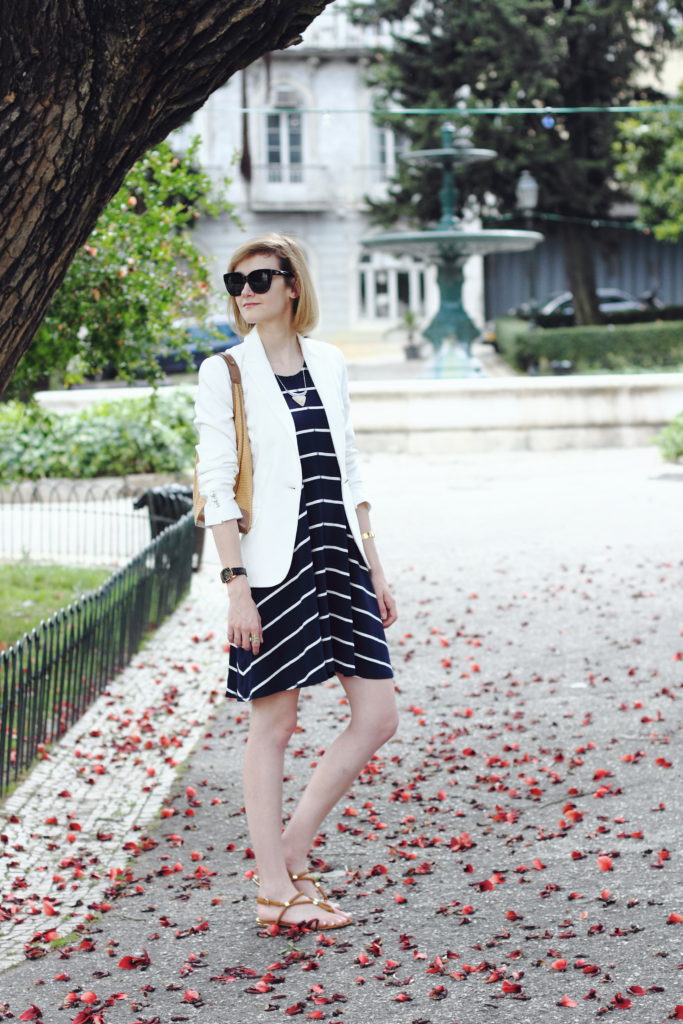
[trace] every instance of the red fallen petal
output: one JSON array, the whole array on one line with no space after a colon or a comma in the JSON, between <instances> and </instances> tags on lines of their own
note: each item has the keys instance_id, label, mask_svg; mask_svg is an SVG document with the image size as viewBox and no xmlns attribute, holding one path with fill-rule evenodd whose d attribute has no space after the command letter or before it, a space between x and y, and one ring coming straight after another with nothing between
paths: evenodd
<instances>
[{"instance_id":1,"label":"red fallen petal","mask_svg":"<svg viewBox=\"0 0 683 1024\"><path fill-rule=\"evenodd\" d=\"M683 914L679 912L672 912L667 920L667 924L683 923Z\"/></svg>"},{"instance_id":2,"label":"red fallen petal","mask_svg":"<svg viewBox=\"0 0 683 1024\"><path fill-rule=\"evenodd\" d=\"M556 1005L565 1007L574 1008L578 1005L576 1001L572 999L567 995L564 995L560 1001L556 1003Z\"/></svg>"},{"instance_id":3,"label":"red fallen petal","mask_svg":"<svg viewBox=\"0 0 683 1024\"><path fill-rule=\"evenodd\" d=\"M567 966L567 960L562 958L554 960L550 965L551 969L559 971L564 971Z\"/></svg>"},{"instance_id":4,"label":"red fallen petal","mask_svg":"<svg viewBox=\"0 0 683 1024\"><path fill-rule=\"evenodd\" d=\"M578 850L574 850L571 854L571 859L575 860L585 859L585 855L579 851Z\"/></svg>"},{"instance_id":5,"label":"red fallen petal","mask_svg":"<svg viewBox=\"0 0 683 1024\"><path fill-rule=\"evenodd\" d=\"M451 838L450 843L450 849L455 852L463 850L469 849L475 845L470 835L466 832L463 832L457 836Z\"/></svg>"},{"instance_id":6,"label":"red fallen petal","mask_svg":"<svg viewBox=\"0 0 683 1024\"><path fill-rule=\"evenodd\" d=\"M183 1000L182 1001L186 1003L197 1003L201 998L198 990L188 989L184 992Z\"/></svg>"},{"instance_id":7,"label":"red fallen petal","mask_svg":"<svg viewBox=\"0 0 683 1024\"><path fill-rule=\"evenodd\" d=\"M646 996L646 989L641 986L637 985L633 985L629 987L629 991L634 995L639 996Z\"/></svg>"},{"instance_id":8,"label":"red fallen petal","mask_svg":"<svg viewBox=\"0 0 683 1024\"><path fill-rule=\"evenodd\" d=\"M508 921L523 920L523 915L518 914L515 910L510 910L506 912L506 917Z\"/></svg>"},{"instance_id":9,"label":"red fallen petal","mask_svg":"<svg viewBox=\"0 0 683 1024\"><path fill-rule=\"evenodd\" d=\"M616 1008L626 1009L631 1008L632 1004L631 1000L625 997L619 992L617 992L614 997L612 1001Z\"/></svg>"},{"instance_id":10,"label":"red fallen petal","mask_svg":"<svg viewBox=\"0 0 683 1024\"><path fill-rule=\"evenodd\" d=\"M504 993L513 994L520 993L522 990L522 985L505 980L502 983L501 988Z\"/></svg>"},{"instance_id":11,"label":"red fallen petal","mask_svg":"<svg viewBox=\"0 0 683 1024\"><path fill-rule=\"evenodd\" d=\"M536 858L532 862L533 869L540 870L544 870L546 866L540 859Z\"/></svg>"},{"instance_id":12,"label":"red fallen petal","mask_svg":"<svg viewBox=\"0 0 683 1024\"><path fill-rule=\"evenodd\" d=\"M47 898L43 898L42 905L43 913L49 916L54 916L57 912L52 904Z\"/></svg>"},{"instance_id":13,"label":"red fallen petal","mask_svg":"<svg viewBox=\"0 0 683 1024\"><path fill-rule=\"evenodd\" d=\"M683 1020L683 1005L680 1004L675 1007L674 1012L672 1019Z\"/></svg>"},{"instance_id":14,"label":"red fallen petal","mask_svg":"<svg viewBox=\"0 0 683 1024\"><path fill-rule=\"evenodd\" d=\"M607 855L602 855L597 857L597 865L600 871L609 871L613 870L613 862L611 857Z\"/></svg>"},{"instance_id":15,"label":"red fallen petal","mask_svg":"<svg viewBox=\"0 0 683 1024\"><path fill-rule=\"evenodd\" d=\"M284 1012L287 1015L297 1015L303 1013L305 1009L305 1005L303 1002L299 1002L287 1008Z\"/></svg>"},{"instance_id":16,"label":"red fallen petal","mask_svg":"<svg viewBox=\"0 0 683 1024\"><path fill-rule=\"evenodd\" d=\"M86 991L80 995L80 1000L84 1003L89 1005L97 1002L98 996L92 991Z\"/></svg>"},{"instance_id":17,"label":"red fallen petal","mask_svg":"<svg viewBox=\"0 0 683 1024\"><path fill-rule=\"evenodd\" d=\"M272 991L272 986L262 979L253 986L252 988L258 992L263 993L267 992Z\"/></svg>"},{"instance_id":18,"label":"red fallen petal","mask_svg":"<svg viewBox=\"0 0 683 1024\"><path fill-rule=\"evenodd\" d=\"M126 970L131 970L143 966L147 966L152 962L146 950L143 950L142 953L125 955L118 963L119 968Z\"/></svg>"},{"instance_id":19,"label":"red fallen petal","mask_svg":"<svg viewBox=\"0 0 683 1024\"><path fill-rule=\"evenodd\" d=\"M42 1011L35 1004L31 1004L19 1017L19 1021L25 1021L41 1019L42 1017Z\"/></svg>"}]
</instances>

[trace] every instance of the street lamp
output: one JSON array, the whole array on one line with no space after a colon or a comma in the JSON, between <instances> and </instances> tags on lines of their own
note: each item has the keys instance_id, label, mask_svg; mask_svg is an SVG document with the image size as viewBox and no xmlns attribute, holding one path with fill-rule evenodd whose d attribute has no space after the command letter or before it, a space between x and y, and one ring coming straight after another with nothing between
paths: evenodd
<instances>
[{"instance_id":1,"label":"street lamp","mask_svg":"<svg viewBox=\"0 0 683 1024\"><path fill-rule=\"evenodd\" d=\"M521 173L516 185L516 200L518 209L527 217L531 217L538 204L539 188L538 183L528 169L523 169Z\"/></svg>"},{"instance_id":2,"label":"street lamp","mask_svg":"<svg viewBox=\"0 0 683 1024\"><path fill-rule=\"evenodd\" d=\"M522 170L516 185L516 203L518 208L527 222L527 229L533 228L533 215L538 205L539 191L539 184L527 168ZM528 261L528 270L529 304L532 323L534 323L537 306L536 291L536 248L529 250Z\"/></svg>"}]
</instances>

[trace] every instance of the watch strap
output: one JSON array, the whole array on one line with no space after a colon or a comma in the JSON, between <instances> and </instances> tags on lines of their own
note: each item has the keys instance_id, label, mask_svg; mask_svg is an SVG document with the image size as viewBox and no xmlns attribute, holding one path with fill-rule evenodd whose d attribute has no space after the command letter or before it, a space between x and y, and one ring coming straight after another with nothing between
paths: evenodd
<instances>
[{"instance_id":1,"label":"watch strap","mask_svg":"<svg viewBox=\"0 0 683 1024\"><path fill-rule=\"evenodd\" d=\"M246 576L247 574L246 568L242 567L226 567L221 570L220 577L221 582L228 584L236 577L242 575Z\"/></svg>"}]
</instances>

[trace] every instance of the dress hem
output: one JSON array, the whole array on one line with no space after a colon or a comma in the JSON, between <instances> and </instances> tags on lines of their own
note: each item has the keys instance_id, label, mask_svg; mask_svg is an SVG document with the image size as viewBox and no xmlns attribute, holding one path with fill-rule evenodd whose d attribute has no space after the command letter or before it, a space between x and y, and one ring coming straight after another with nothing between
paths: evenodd
<instances>
[{"instance_id":1,"label":"dress hem","mask_svg":"<svg viewBox=\"0 0 683 1024\"><path fill-rule=\"evenodd\" d=\"M332 679L336 678L337 674L345 675L350 678L357 677L371 680L394 679L393 671L383 675L366 675L360 676L355 673L349 676L348 672L340 669L332 671L329 675L321 676L316 679L298 683L284 690L280 689L264 694L263 696L270 696L276 693L287 692L291 690L303 689L312 686L319 685ZM225 697L231 700L235 700L239 703L249 703L256 699L260 699L257 694L246 697L230 690L226 690Z\"/></svg>"}]
</instances>

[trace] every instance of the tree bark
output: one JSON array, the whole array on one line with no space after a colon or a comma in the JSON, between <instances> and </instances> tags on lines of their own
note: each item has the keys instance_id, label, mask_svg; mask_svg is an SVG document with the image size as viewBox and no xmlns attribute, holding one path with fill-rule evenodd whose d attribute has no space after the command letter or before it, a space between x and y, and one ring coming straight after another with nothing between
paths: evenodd
<instances>
[{"instance_id":1,"label":"tree bark","mask_svg":"<svg viewBox=\"0 0 683 1024\"><path fill-rule=\"evenodd\" d=\"M580 325L596 324L601 322L596 293L596 285L594 259L595 231L586 225L569 222L563 225L562 233L565 262L570 288L572 292L576 323Z\"/></svg>"},{"instance_id":2,"label":"tree bark","mask_svg":"<svg viewBox=\"0 0 683 1024\"><path fill-rule=\"evenodd\" d=\"M130 167L142 154L190 117L233 73L269 51L288 47L330 0L157 0L3 0L0 16L0 350L0 395L32 338L78 247L85 242L102 209L117 191Z\"/></svg>"}]
</instances>

